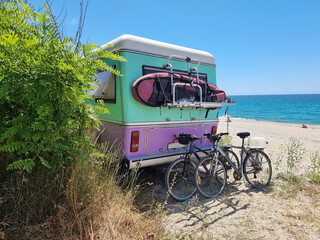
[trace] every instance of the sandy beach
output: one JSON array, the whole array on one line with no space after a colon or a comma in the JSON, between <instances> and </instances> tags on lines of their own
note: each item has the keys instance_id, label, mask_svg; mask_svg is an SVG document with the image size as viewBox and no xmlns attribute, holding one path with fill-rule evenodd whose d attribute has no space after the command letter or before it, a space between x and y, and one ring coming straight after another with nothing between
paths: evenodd
<instances>
[{"instance_id":1,"label":"sandy beach","mask_svg":"<svg viewBox=\"0 0 320 240\"><path fill-rule=\"evenodd\" d=\"M207 199L198 195L188 201L181 203L173 201L168 204L168 214L165 218L165 230L173 236L191 236L195 239L320 239L320 185L310 184L306 176L304 183L297 185L289 183L275 177L277 173L285 171L285 162L282 162L278 170L274 169L271 186L265 189L252 189L245 187L243 181L230 182L223 195L215 199ZM269 154L273 164L289 142L290 138L297 139L305 150L305 156L297 168L297 175L307 176L311 153L320 150L320 125L307 125L306 129L299 124L291 124L238 119L231 119L229 126L229 132L233 138L233 144L237 145L241 143L235 133L245 131L250 132L252 137L264 137L269 142L265 151ZM218 132L227 132L226 118L221 118Z\"/></svg>"},{"instance_id":2,"label":"sandy beach","mask_svg":"<svg viewBox=\"0 0 320 240\"><path fill-rule=\"evenodd\" d=\"M218 132L229 132L232 137L232 144L237 145L241 145L241 139L235 135L237 132L247 131L251 133L251 137L264 137L268 142L267 146L265 150L273 161L275 161L284 149L289 142L290 138L296 139L304 146L306 155L304 159L298 169L301 175L307 172L307 168L310 164L310 154L316 150L320 151L320 125L307 125L306 124L307 128L302 128L302 124L294 124L273 122L259 121L253 120L232 118L228 128L227 124L227 120L225 117L221 117L219 123Z\"/></svg>"}]
</instances>

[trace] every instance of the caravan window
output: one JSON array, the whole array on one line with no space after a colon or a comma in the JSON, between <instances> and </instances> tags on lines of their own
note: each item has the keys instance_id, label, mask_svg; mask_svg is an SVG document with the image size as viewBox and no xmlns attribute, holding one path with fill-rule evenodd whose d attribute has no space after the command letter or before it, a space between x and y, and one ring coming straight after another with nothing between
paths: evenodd
<instances>
[{"instance_id":1,"label":"caravan window","mask_svg":"<svg viewBox=\"0 0 320 240\"><path fill-rule=\"evenodd\" d=\"M116 97L116 89L115 78L116 80L115 74L109 71L102 71L104 72L99 72L95 74L96 82L94 85L95 90L89 90L88 94L96 99L101 99L107 102L115 103Z\"/></svg>"}]
</instances>

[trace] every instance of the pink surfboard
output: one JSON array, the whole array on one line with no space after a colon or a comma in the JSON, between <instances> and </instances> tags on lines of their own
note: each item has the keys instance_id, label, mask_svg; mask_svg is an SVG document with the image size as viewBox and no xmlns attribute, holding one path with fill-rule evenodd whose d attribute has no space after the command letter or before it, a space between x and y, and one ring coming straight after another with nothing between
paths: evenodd
<instances>
[{"instance_id":1,"label":"pink surfboard","mask_svg":"<svg viewBox=\"0 0 320 240\"><path fill-rule=\"evenodd\" d=\"M132 88L132 92L135 99L142 104L147 106L154 107L164 106L168 103L172 102L173 97L171 92L171 74L164 72L157 73L151 73L143 76L138 79L133 83ZM197 80L194 78L191 79L189 76L177 74L173 74L173 83L183 83L176 86L176 95L175 97L176 101L190 101L192 102L200 100L199 91L199 87L195 85L197 85ZM216 86L210 83L208 83L202 80L199 80L199 84L202 89L202 102L221 102L225 101L226 96L224 91L220 89ZM192 86L189 85L192 81ZM182 84L185 83L186 85Z\"/></svg>"}]
</instances>

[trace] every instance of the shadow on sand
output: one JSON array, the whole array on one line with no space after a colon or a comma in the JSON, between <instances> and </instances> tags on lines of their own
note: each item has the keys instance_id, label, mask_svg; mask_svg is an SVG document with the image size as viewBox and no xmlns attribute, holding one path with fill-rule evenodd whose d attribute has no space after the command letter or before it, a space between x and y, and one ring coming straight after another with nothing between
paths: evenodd
<instances>
[{"instance_id":1,"label":"shadow on sand","mask_svg":"<svg viewBox=\"0 0 320 240\"><path fill-rule=\"evenodd\" d=\"M167 211L167 215L178 214L183 217L178 218L176 222L181 224L185 227L192 227L202 223L202 227L213 224L225 217L230 216L240 211L246 210L250 205L250 200L254 194L261 193L267 193L270 191L270 187L262 188L251 188L245 187L243 180L238 181L228 182L228 184L223 193L223 194L216 198L207 199L200 194L197 194L187 201L179 202L168 195L164 182L165 174L165 165L161 168L149 168L141 169L139 174L138 183L140 186L140 192L136 202L140 205L142 210L148 210L151 205L157 204L162 204ZM242 198L238 196L242 194Z\"/></svg>"}]
</instances>

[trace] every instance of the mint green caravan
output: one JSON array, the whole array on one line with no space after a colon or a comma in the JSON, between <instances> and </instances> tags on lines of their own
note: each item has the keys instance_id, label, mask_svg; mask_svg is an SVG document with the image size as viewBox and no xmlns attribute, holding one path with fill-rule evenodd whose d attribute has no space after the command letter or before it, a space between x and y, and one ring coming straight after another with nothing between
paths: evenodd
<instances>
[{"instance_id":1,"label":"mint green caravan","mask_svg":"<svg viewBox=\"0 0 320 240\"><path fill-rule=\"evenodd\" d=\"M128 168L151 166L171 162L185 151L184 146L178 143L176 137L181 133L192 134L203 138L196 144L203 149L210 149L210 143L202 134L209 133L215 133L218 125L218 109L223 106L228 105L225 100L224 92L216 87L216 70L215 59L210 53L202 51L130 35L123 35L102 46L102 50L116 51L128 61L121 62L106 60L108 64L121 71L123 76L116 76L109 72L100 72L95 75L99 83L99 90L89 93L92 97L91 105L101 98L111 114L100 115L101 123L100 130L96 133L97 143L109 142L122 150L121 158Z\"/></svg>"}]
</instances>

